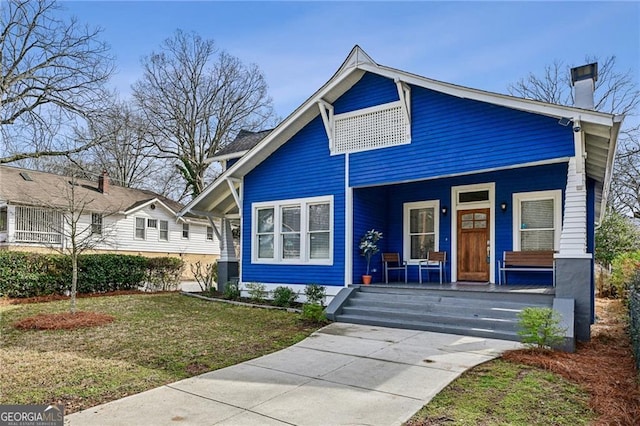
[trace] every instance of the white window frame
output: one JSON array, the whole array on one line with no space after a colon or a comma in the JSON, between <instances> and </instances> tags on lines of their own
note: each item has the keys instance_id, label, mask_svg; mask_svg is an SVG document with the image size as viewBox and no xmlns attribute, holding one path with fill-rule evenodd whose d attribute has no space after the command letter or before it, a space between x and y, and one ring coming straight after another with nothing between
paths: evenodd
<instances>
[{"instance_id":1,"label":"white window frame","mask_svg":"<svg viewBox=\"0 0 640 426\"><path fill-rule=\"evenodd\" d=\"M188 240L190 237L190 227L188 223L183 223L182 226L182 232L181 230L182 239L184 239ZM186 232L186 237L185 235Z\"/></svg>"},{"instance_id":2,"label":"white window frame","mask_svg":"<svg viewBox=\"0 0 640 426\"><path fill-rule=\"evenodd\" d=\"M209 241L213 241L214 237L213 239L214 234L213 227L211 226L207 226L206 229L206 240Z\"/></svg>"},{"instance_id":3,"label":"white window frame","mask_svg":"<svg viewBox=\"0 0 640 426\"><path fill-rule=\"evenodd\" d=\"M159 220L158 227L158 240L161 241L169 241L169 221L167 220ZM162 238L162 233L166 231L166 238ZM165 223L166 225L166 229L162 229L162 224Z\"/></svg>"},{"instance_id":4,"label":"white window frame","mask_svg":"<svg viewBox=\"0 0 640 426\"><path fill-rule=\"evenodd\" d=\"M404 203L403 208L403 260L410 264L418 264L421 259L414 259L410 258L411 250L410 219L410 211L415 209L430 208L434 208L434 251L439 251L440 219L440 200L427 200L429 201L410 202Z\"/></svg>"},{"instance_id":5,"label":"white window frame","mask_svg":"<svg viewBox=\"0 0 640 426\"><path fill-rule=\"evenodd\" d=\"M147 233L146 232L146 218L142 217L135 217L134 220L134 239L139 240L146 240ZM138 230L139 230L142 229L144 236L142 237L138 237ZM141 220L143 224L142 228L138 228L138 223L139 219Z\"/></svg>"},{"instance_id":6,"label":"white window frame","mask_svg":"<svg viewBox=\"0 0 640 426\"><path fill-rule=\"evenodd\" d=\"M521 251L521 231L520 227L521 221L521 203L524 201L536 201L553 199L554 203L554 250L559 250L562 227L562 190L550 190L546 191L536 191L530 192L514 193L512 198L513 208L513 251Z\"/></svg>"},{"instance_id":7,"label":"white window frame","mask_svg":"<svg viewBox=\"0 0 640 426\"><path fill-rule=\"evenodd\" d=\"M282 200L270 202L264 202L252 203L252 263L257 264L277 264L304 265L333 265L334 245L334 201L333 196L316 197ZM310 256L310 244L309 240L311 233L309 230L308 216L309 206L315 204L329 204L329 257L325 259L312 259ZM300 233L300 258L292 259L282 257L282 247L281 216L282 208L299 206L301 214ZM258 236L257 232L258 226L257 213L259 209L274 208L274 254L273 258L258 258Z\"/></svg>"},{"instance_id":8,"label":"white window frame","mask_svg":"<svg viewBox=\"0 0 640 426\"><path fill-rule=\"evenodd\" d=\"M158 220L156 219L148 218L147 221L147 228L150 228L157 229L158 224L157 226Z\"/></svg>"}]
</instances>

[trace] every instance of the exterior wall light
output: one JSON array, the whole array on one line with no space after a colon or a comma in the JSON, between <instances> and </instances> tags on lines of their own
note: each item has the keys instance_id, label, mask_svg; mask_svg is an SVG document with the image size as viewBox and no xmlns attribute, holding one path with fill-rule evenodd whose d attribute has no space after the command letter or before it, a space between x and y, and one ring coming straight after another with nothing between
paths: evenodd
<instances>
[{"instance_id":1,"label":"exterior wall light","mask_svg":"<svg viewBox=\"0 0 640 426\"><path fill-rule=\"evenodd\" d=\"M505 212L506 212L508 205L506 202L502 202L500 205L502 211Z\"/></svg>"},{"instance_id":2,"label":"exterior wall light","mask_svg":"<svg viewBox=\"0 0 640 426\"><path fill-rule=\"evenodd\" d=\"M445 206L444 205L441 209L441 212L443 216L446 216L448 211L447 207Z\"/></svg>"}]
</instances>

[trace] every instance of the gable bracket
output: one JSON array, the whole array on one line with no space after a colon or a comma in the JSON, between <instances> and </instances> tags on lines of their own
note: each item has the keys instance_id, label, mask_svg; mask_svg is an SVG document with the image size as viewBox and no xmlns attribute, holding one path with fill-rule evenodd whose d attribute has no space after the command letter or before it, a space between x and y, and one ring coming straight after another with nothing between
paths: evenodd
<instances>
[{"instance_id":1,"label":"gable bracket","mask_svg":"<svg viewBox=\"0 0 640 426\"><path fill-rule=\"evenodd\" d=\"M404 82L397 79L395 81L402 109L408 124L408 128L410 129L411 123L411 110L410 87Z\"/></svg>"},{"instance_id":2,"label":"gable bracket","mask_svg":"<svg viewBox=\"0 0 640 426\"><path fill-rule=\"evenodd\" d=\"M236 178L228 177L227 176L226 181L231 191L231 193L238 207L239 211L242 211L242 200L235 185L237 182L239 188L241 184L241 180Z\"/></svg>"},{"instance_id":3,"label":"gable bracket","mask_svg":"<svg viewBox=\"0 0 640 426\"><path fill-rule=\"evenodd\" d=\"M320 112L325 128L329 141L329 146L332 151L334 147L334 108L331 104L321 99L318 101L318 105Z\"/></svg>"},{"instance_id":4,"label":"gable bracket","mask_svg":"<svg viewBox=\"0 0 640 426\"><path fill-rule=\"evenodd\" d=\"M208 221L212 228L215 234L218 239L218 241L222 241L222 237L220 232L218 228L214 222L212 218L213 217L207 216Z\"/></svg>"}]
</instances>

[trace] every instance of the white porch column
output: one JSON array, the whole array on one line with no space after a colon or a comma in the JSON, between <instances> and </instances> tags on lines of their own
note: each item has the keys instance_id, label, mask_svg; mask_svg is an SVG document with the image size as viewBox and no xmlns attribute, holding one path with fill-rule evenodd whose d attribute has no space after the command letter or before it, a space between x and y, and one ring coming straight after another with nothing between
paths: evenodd
<instances>
[{"instance_id":1,"label":"white porch column","mask_svg":"<svg viewBox=\"0 0 640 426\"><path fill-rule=\"evenodd\" d=\"M555 265L556 297L573 299L575 303L575 337L581 341L590 341L590 327L593 316L592 298L594 297L592 286L593 273L592 260L592 254L587 252L587 199L586 180L583 155L580 155L569 160L563 220L559 251L555 256ZM575 137L582 139L579 135Z\"/></svg>"}]
</instances>

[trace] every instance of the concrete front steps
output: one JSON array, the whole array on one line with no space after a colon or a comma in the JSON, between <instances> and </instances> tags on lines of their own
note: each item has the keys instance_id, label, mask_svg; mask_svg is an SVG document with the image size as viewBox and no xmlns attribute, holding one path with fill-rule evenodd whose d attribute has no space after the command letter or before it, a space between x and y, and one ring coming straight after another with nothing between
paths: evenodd
<instances>
[{"instance_id":1,"label":"concrete front steps","mask_svg":"<svg viewBox=\"0 0 640 426\"><path fill-rule=\"evenodd\" d=\"M428 289L397 287L360 286L345 288L337 295L327 309L327 317L332 321L397 328L423 330L471 336L519 341L518 330L518 315L525 307L553 307L554 295L531 293L490 292Z\"/></svg>"}]
</instances>

